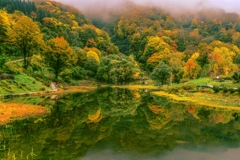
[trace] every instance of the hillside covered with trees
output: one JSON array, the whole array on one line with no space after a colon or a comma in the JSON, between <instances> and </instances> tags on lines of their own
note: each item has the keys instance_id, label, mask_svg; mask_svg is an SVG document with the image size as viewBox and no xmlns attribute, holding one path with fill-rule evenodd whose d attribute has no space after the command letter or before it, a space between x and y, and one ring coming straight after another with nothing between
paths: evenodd
<instances>
[{"instance_id":1,"label":"hillside covered with trees","mask_svg":"<svg viewBox=\"0 0 240 160\"><path fill-rule=\"evenodd\" d=\"M0 69L1 79L8 79L15 75L23 73L47 84L51 81L63 81L69 83L74 83L78 80L96 80L100 82L114 84L127 84L137 79L145 77L150 78L159 84L165 84L170 82L179 83L203 77L209 77L213 78L217 76L228 78L233 78L236 82L240 81L239 69L240 65L240 15L233 13L227 13L221 10L202 10L196 13L183 13L176 15L164 10L160 8L155 8L136 6L123 13L112 13L112 18L105 20L95 17L91 21L84 16L82 12L70 6L64 5L58 2L39 0L30 1L20 0L0 0Z\"/></svg>"}]
</instances>

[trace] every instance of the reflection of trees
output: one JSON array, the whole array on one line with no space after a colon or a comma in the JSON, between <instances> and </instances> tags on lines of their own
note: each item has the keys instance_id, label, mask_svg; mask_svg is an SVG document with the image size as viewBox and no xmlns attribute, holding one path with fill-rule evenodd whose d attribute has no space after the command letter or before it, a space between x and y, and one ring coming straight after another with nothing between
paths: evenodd
<instances>
[{"instance_id":1,"label":"reflection of trees","mask_svg":"<svg viewBox=\"0 0 240 160\"><path fill-rule=\"evenodd\" d=\"M133 100L134 96L134 92L126 89L118 89L120 88L115 89L107 88L107 90L100 90L100 91L97 98L98 102L102 109L102 112L103 116L107 117L110 116L112 117L121 116L132 114L134 114L136 110L139 105L140 101L140 99L137 99Z\"/></svg>"},{"instance_id":2,"label":"reflection of trees","mask_svg":"<svg viewBox=\"0 0 240 160\"><path fill-rule=\"evenodd\" d=\"M240 124L238 120L239 113L228 111L207 109L193 104L174 103L165 98L153 96L148 92L142 92L138 90L131 91L126 89L119 89L103 88L96 91L87 93L75 93L60 97L58 101L54 100L50 103L48 99L48 104L52 104L52 114L44 118L40 118L33 120L27 120L15 123L11 126L13 131L9 137L5 139L6 145L12 152L20 154L22 150L26 151L25 158L34 148L34 154L38 155L37 159L72 159L82 157L91 149L96 146L107 145L119 151L126 151L133 152L144 155L153 154L158 154L172 149L179 145L202 144L212 144L232 146L233 145L239 145L240 139ZM16 141L12 140L11 136L18 137ZM4 154L0 152L0 157L4 157Z\"/></svg>"}]
</instances>

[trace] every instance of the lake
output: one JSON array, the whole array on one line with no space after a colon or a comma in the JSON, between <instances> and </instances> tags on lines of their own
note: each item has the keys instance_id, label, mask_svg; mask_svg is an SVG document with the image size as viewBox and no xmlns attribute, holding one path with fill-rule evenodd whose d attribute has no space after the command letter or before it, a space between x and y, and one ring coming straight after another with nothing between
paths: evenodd
<instances>
[{"instance_id":1,"label":"lake","mask_svg":"<svg viewBox=\"0 0 240 160\"><path fill-rule=\"evenodd\" d=\"M52 110L51 114L42 117L27 119L20 121L1 127L0 132L0 159L13 159L61 160L136 160L197 160L224 160L228 159L235 160L239 159L240 155L240 125L239 112L217 109L213 109L189 103L182 103L172 102L165 98L152 95L150 90L145 89L131 90L123 89L102 88L88 93L76 93L55 97L57 96L25 97L8 100L5 101L28 103L46 106Z\"/></svg>"}]
</instances>

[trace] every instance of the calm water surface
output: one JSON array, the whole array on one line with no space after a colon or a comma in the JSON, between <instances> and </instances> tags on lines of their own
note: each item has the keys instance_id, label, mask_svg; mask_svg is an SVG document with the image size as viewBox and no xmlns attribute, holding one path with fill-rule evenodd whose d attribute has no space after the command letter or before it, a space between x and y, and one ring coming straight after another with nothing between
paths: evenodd
<instances>
[{"instance_id":1,"label":"calm water surface","mask_svg":"<svg viewBox=\"0 0 240 160\"><path fill-rule=\"evenodd\" d=\"M233 111L218 110L190 104L172 102L165 98L154 96L148 91L143 89L135 90L103 88L93 92L87 93L77 93L61 96L56 100L54 96L50 97L33 97L14 99L9 101L35 104L47 106L53 110L51 114L44 117L24 120L5 126L0 129L0 159L12 159L61 160L146 160L227 160L238 160L240 156L240 118L239 120L240 113Z\"/></svg>"}]
</instances>

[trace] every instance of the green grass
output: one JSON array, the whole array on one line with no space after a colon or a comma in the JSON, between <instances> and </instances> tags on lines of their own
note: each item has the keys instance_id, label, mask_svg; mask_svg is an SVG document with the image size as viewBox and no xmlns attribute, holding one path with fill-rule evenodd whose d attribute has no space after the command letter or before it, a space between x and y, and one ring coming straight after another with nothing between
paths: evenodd
<instances>
[{"instance_id":1,"label":"green grass","mask_svg":"<svg viewBox=\"0 0 240 160\"><path fill-rule=\"evenodd\" d=\"M192 80L188 82L184 83L187 84L201 85L206 85L210 83L215 82L210 78L201 78L193 80Z\"/></svg>"},{"instance_id":2,"label":"green grass","mask_svg":"<svg viewBox=\"0 0 240 160\"><path fill-rule=\"evenodd\" d=\"M232 81L223 81L225 82L211 81L213 82L209 83L209 85L219 85L217 86L224 85L230 87L236 88L235 87L237 88L240 87L240 83L235 83Z\"/></svg>"},{"instance_id":3,"label":"green grass","mask_svg":"<svg viewBox=\"0 0 240 160\"><path fill-rule=\"evenodd\" d=\"M6 80L0 80L0 94L7 94L14 93L12 94L19 93L31 92L42 91L43 89L47 90L50 90L50 88L42 83L38 81L32 77L30 77L25 74L18 74L20 75L15 75L15 79L13 80L8 79Z\"/></svg>"},{"instance_id":4,"label":"green grass","mask_svg":"<svg viewBox=\"0 0 240 160\"><path fill-rule=\"evenodd\" d=\"M46 103L46 102L49 98L49 96L30 96L26 97L17 97L13 99L3 99L2 102L5 103L13 103L26 104L41 105L42 103Z\"/></svg>"}]
</instances>

